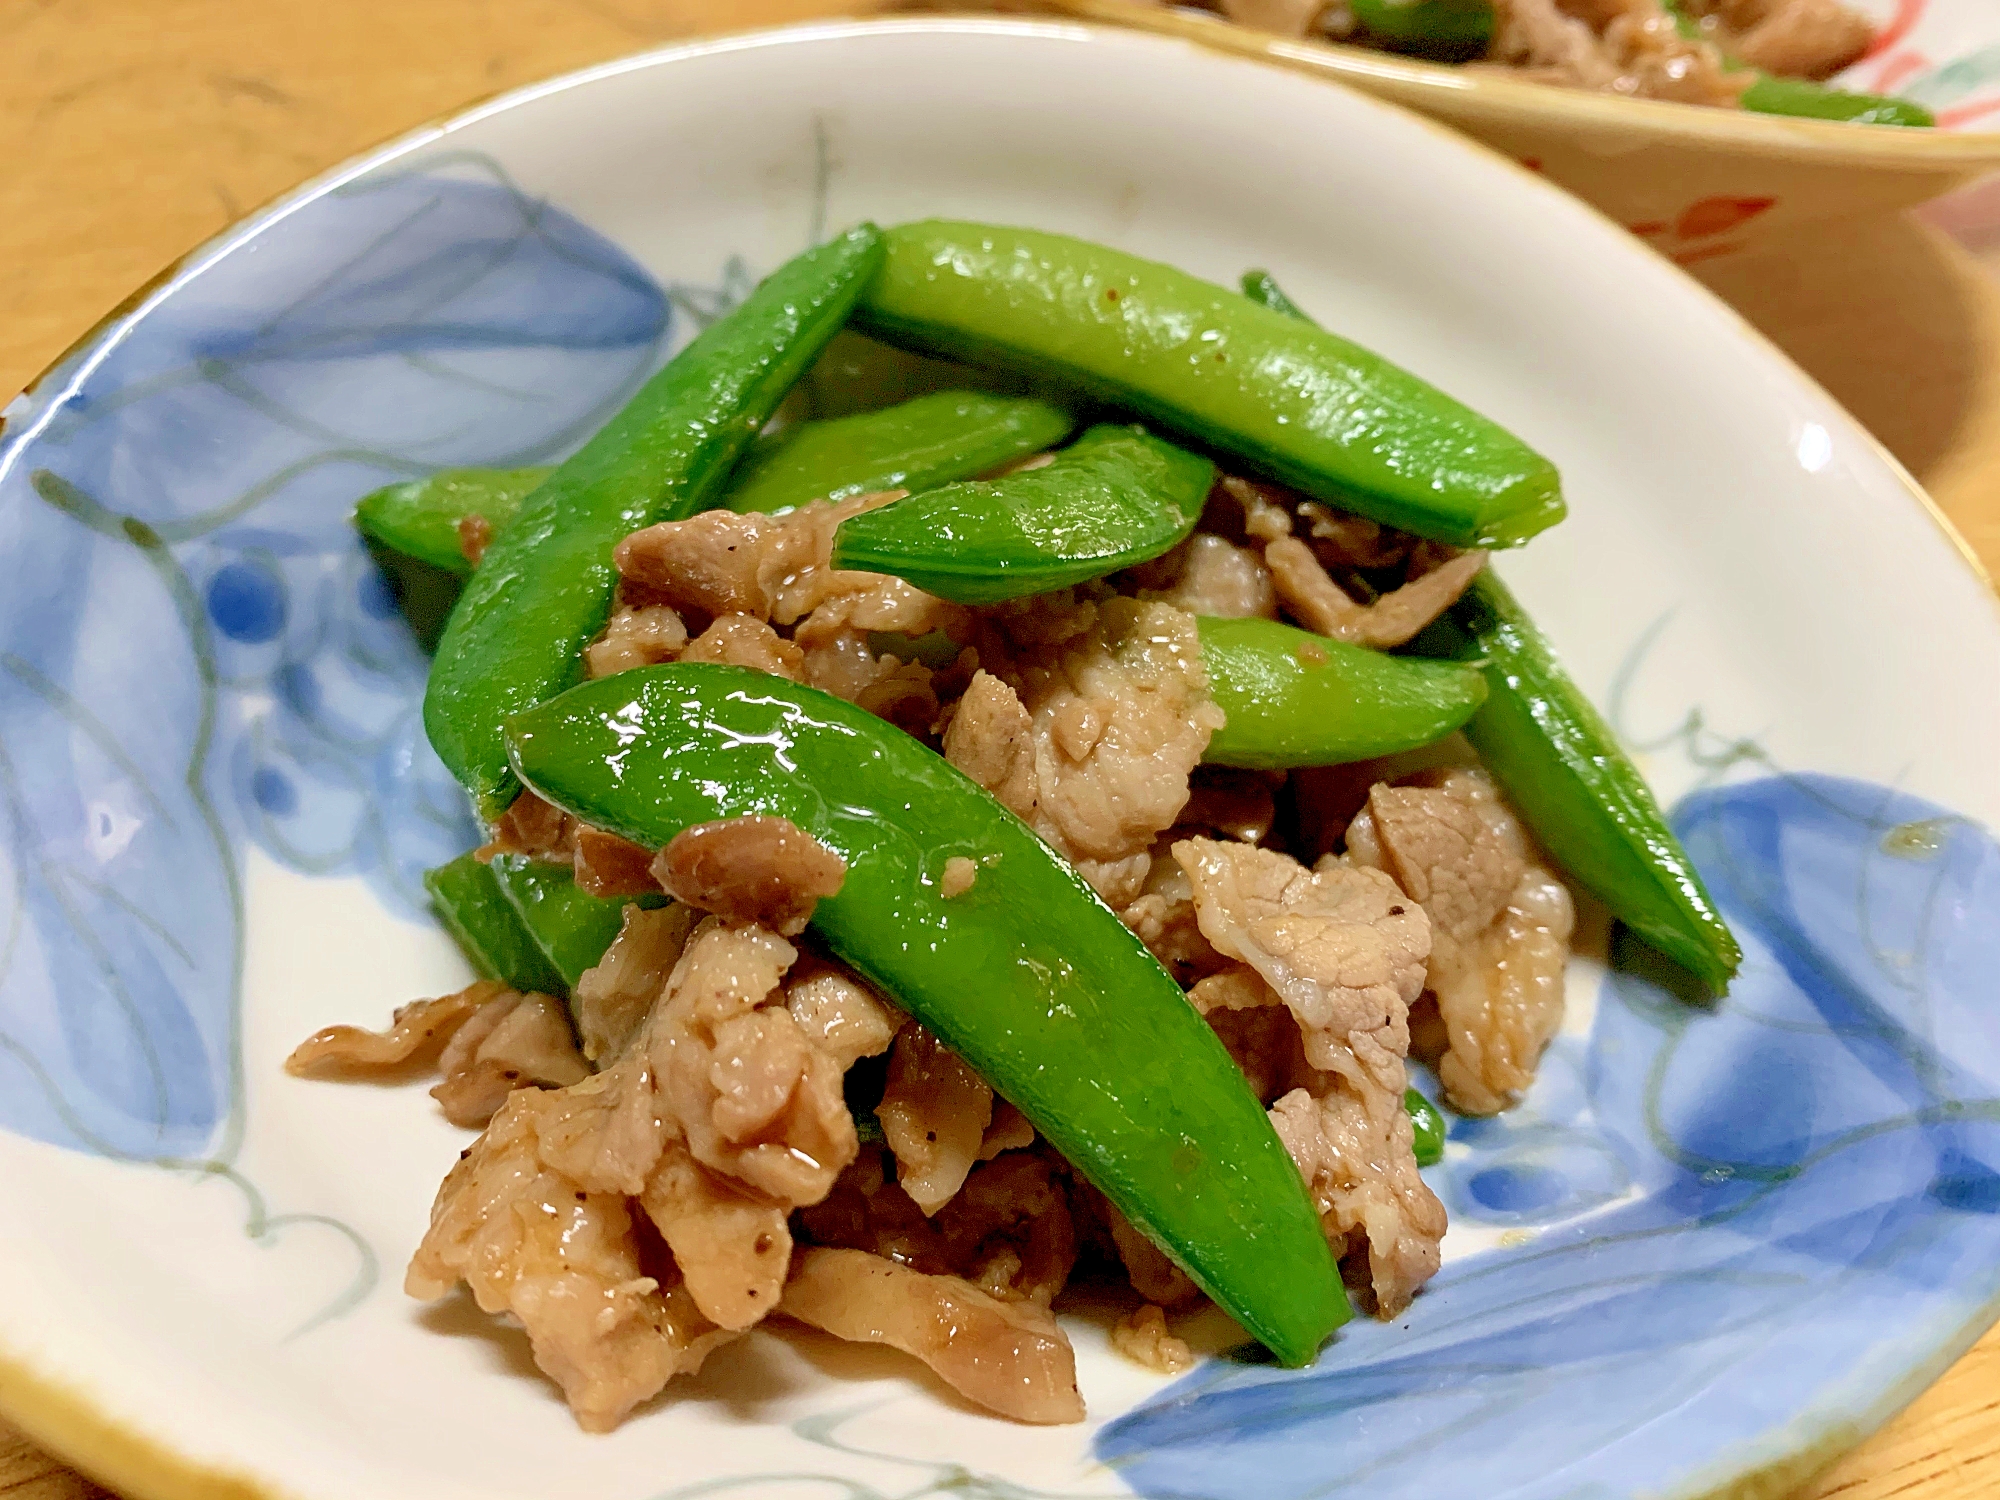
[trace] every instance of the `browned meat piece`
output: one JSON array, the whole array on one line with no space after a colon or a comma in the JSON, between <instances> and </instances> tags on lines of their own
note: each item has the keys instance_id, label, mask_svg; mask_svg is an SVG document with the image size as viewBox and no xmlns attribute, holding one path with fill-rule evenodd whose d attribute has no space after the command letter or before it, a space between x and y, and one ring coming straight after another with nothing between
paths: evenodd
<instances>
[{"instance_id":1,"label":"browned meat piece","mask_svg":"<svg viewBox=\"0 0 2000 1500\"><path fill-rule=\"evenodd\" d=\"M657 893L658 887L650 871L652 852L615 835L579 824L574 837L573 867L576 884L588 894L605 899L616 899Z\"/></svg>"},{"instance_id":2,"label":"browned meat piece","mask_svg":"<svg viewBox=\"0 0 2000 1500\"><path fill-rule=\"evenodd\" d=\"M1227 838L1250 843L1262 842L1271 832L1276 819L1275 793L1285 780L1281 774L1216 767L1200 767L1191 776L1189 800L1178 820L1184 828L1211 830Z\"/></svg>"},{"instance_id":3,"label":"browned meat piece","mask_svg":"<svg viewBox=\"0 0 2000 1500\"><path fill-rule=\"evenodd\" d=\"M643 585L680 612L695 611L710 617L738 613L762 619L769 615L769 598L759 579L759 569L774 538L784 530L780 522L762 514L711 510L680 521L663 522L628 535L618 545L613 556L620 575Z\"/></svg>"},{"instance_id":4,"label":"browned meat piece","mask_svg":"<svg viewBox=\"0 0 2000 1500\"><path fill-rule=\"evenodd\" d=\"M1018 1109L1007 1101L996 1097L992 1119L981 1140L978 1155L980 1162L990 1161L1004 1152L1022 1149L1032 1145L1038 1136L1034 1127Z\"/></svg>"},{"instance_id":5,"label":"browned meat piece","mask_svg":"<svg viewBox=\"0 0 2000 1500\"><path fill-rule=\"evenodd\" d=\"M993 1113L994 1096L990 1087L921 1025L910 1023L899 1032L891 1059L884 1095L876 1111L886 1139L898 1162L898 1182L927 1216L958 1192L980 1153Z\"/></svg>"},{"instance_id":6,"label":"browned meat piece","mask_svg":"<svg viewBox=\"0 0 2000 1500\"><path fill-rule=\"evenodd\" d=\"M835 632L819 639L804 652L802 681L848 700L920 738L927 737L940 709L931 669L920 662L873 650L866 632ZM867 596L849 596L825 606L806 622L808 626L819 614L843 608L850 600ZM798 634L805 635L804 624Z\"/></svg>"},{"instance_id":7,"label":"browned meat piece","mask_svg":"<svg viewBox=\"0 0 2000 1500\"><path fill-rule=\"evenodd\" d=\"M1412 1129L1402 1103L1407 1083L1408 1005L1420 993L1430 941L1429 923L1419 906L1381 872L1326 862L1309 872L1288 856L1246 845L1191 838L1174 846L1174 856L1190 876L1201 930L1218 951L1247 965L1283 1000L1298 1024L1310 1077L1274 1107L1273 1120L1300 1165L1335 1243L1364 1256L1379 1316L1394 1316L1436 1269L1445 1211L1416 1172Z\"/></svg>"},{"instance_id":8,"label":"browned meat piece","mask_svg":"<svg viewBox=\"0 0 2000 1500\"><path fill-rule=\"evenodd\" d=\"M1032 1424L1082 1421L1085 1409L1076 1382L1073 1350L1051 1314L1032 1302L1002 1302L955 1276L929 1276L857 1249L811 1248L797 1253L782 1309L792 1317L846 1340L890 1345L921 1360L964 1397L1006 1416Z\"/></svg>"},{"instance_id":9,"label":"browned meat piece","mask_svg":"<svg viewBox=\"0 0 2000 1500\"><path fill-rule=\"evenodd\" d=\"M1100 1204L1109 1231L1133 1288L1149 1301L1170 1306L1180 1306L1194 1301L1202 1294L1181 1269L1156 1245L1142 1234L1107 1200Z\"/></svg>"},{"instance_id":10,"label":"browned meat piece","mask_svg":"<svg viewBox=\"0 0 2000 1500\"><path fill-rule=\"evenodd\" d=\"M1114 598L1090 609L1053 601L1041 610L1015 612L1005 623L1017 640L1033 631L1059 636L1061 650L1025 658L1014 685L985 674L975 678L945 734L945 755L1021 815L1117 909L1138 897L1151 867L1152 840L1176 821L1188 798L1188 779L1222 716L1209 700L1192 616L1166 605Z\"/></svg>"},{"instance_id":11,"label":"browned meat piece","mask_svg":"<svg viewBox=\"0 0 2000 1500\"><path fill-rule=\"evenodd\" d=\"M516 1092L442 1184L427 1233L409 1268L404 1285L409 1294L427 1301L443 1296L462 1278L484 1312L514 1315L528 1335L537 1365L559 1384L581 1427L606 1432L678 1374L694 1371L713 1347L734 1335L703 1316L663 1255L647 1258L623 1197L586 1191L541 1162L534 1123L541 1114L564 1107L562 1094Z\"/></svg>"},{"instance_id":12,"label":"browned meat piece","mask_svg":"<svg viewBox=\"0 0 2000 1500\"><path fill-rule=\"evenodd\" d=\"M1012 688L983 669L975 674L960 700L942 741L946 758L1024 820L1032 820L1036 803L1035 755L1032 720Z\"/></svg>"},{"instance_id":13,"label":"browned meat piece","mask_svg":"<svg viewBox=\"0 0 2000 1500\"><path fill-rule=\"evenodd\" d=\"M1496 0L1496 26L1486 57L1549 82L1628 95L1732 107L1752 75L1724 68L1718 49L1708 41L1683 37L1674 21L1655 0Z\"/></svg>"},{"instance_id":14,"label":"browned meat piece","mask_svg":"<svg viewBox=\"0 0 2000 1500\"><path fill-rule=\"evenodd\" d=\"M847 870L841 857L783 817L749 816L695 824L678 834L652 863L659 885L677 899L737 923L760 922L789 937L803 931L818 901L839 892Z\"/></svg>"},{"instance_id":15,"label":"browned meat piece","mask_svg":"<svg viewBox=\"0 0 2000 1500\"><path fill-rule=\"evenodd\" d=\"M680 902L653 911L629 904L623 911L620 933L596 965L580 976L572 994L584 1055L590 1062L601 1066L621 1055L661 996L699 915L695 909Z\"/></svg>"},{"instance_id":16,"label":"browned meat piece","mask_svg":"<svg viewBox=\"0 0 2000 1500\"><path fill-rule=\"evenodd\" d=\"M1402 786L1377 785L1347 833L1351 859L1386 870L1432 917L1433 942L1428 981L1449 1041L1437 1067L1451 1103L1461 1111L1484 1114L1504 1109L1533 1082L1542 1051L1562 1022L1563 979L1574 916L1567 888L1536 858L1523 829L1483 771L1457 768Z\"/></svg>"},{"instance_id":17,"label":"browned meat piece","mask_svg":"<svg viewBox=\"0 0 2000 1500\"><path fill-rule=\"evenodd\" d=\"M832 1058L843 1075L859 1058L882 1055L908 1020L904 1014L846 969L806 955L792 969L785 988L787 1010L809 1040Z\"/></svg>"},{"instance_id":18,"label":"browned meat piece","mask_svg":"<svg viewBox=\"0 0 2000 1500\"><path fill-rule=\"evenodd\" d=\"M1271 575L1258 553L1210 532L1197 532L1168 554L1133 573L1140 598L1162 602L1192 614L1231 618L1276 618L1277 606Z\"/></svg>"},{"instance_id":19,"label":"browned meat piece","mask_svg":"<svg viewBox=\"0 0 2000 1500\"><path fill-rule=\"evenodd\" d=\"M1409 555L1414 539L1407 534L1384 527L1373 521L1351 513L1337 512L1318 502L1302 501L1296 507L1299 516L1307 522L1315 553L1325 566L1376 570L1401 564Z\"/></svg>"},{"instance_id":20,"label":"browned meat piece","mask_svg":"<svg viewBox=\"0 0 2000 1500\"><path fill-rule=\"evenodd\" d=\"M621 602L611 617L602 636L586 650L587 675L595 679L632 669L677 660L688 641L688 631L680 614L669 606L656 604L635 606Z\"/></svg>"},{"instance_id":21,"label":"browned meat piece","mask_svg":"<svg viewBox=\"0 0 2000 1500\"><path fill-rule=\"evenodd\" d=\"M1824 80L1860 59L1873 41L1874 29L1869 19L1836 0L1778 0L1762 5L1763 14L1751 25L1736 32L1732 48L1743 61L1772 74Z\"/></svg>"},{"instance_id":22,"label":"browned meat piece","mask_svg":"<svg viewBox=\"0 0 2000 1500\"><path fill-rule=\"evenodd\" d=\"M514 993L498 981L478 981L465 989L446 996L416 1001L395 1010L389 1030L379 1033L346 1024L322 1028L296 1047L285 1062L285 1070L293 1076L316 1078L388 1077L431 1066L455 1033L491 999Z\"/></svg>"},{"instance_id":23,"label":"browned meat piece","mask_svg":"<svg viewBox=\"0 0 2000 1500\"><path fill-rule=\"evenodd\" d=\"M484 1126L514 1090L525 1088L560 1088L584 1079L589 1071L574 1042L563 1004L547 995L504 990L486 1001L453 1035L438 1059L442 1081L430 1091L452 1123L467 1127Z\"/></svg>"},{"instance_id":24,"label":"browned meat piece","mask_svg":"<svg viewBox=\"0 0 2000 1500\"><path fill-rule=\"evenodd\" d=\"M481 981L453 995L413 1003L396 1011L390 1030L380 1034L349 1026L329 1027L307 1039L286 1059L287 1072L304 1077L397 1077L434 1063L443 1080L431 1090L454 1125L483 1126L515 1088L555 1088L579 1081L589 1072L576 1050L562 1005L546 995L519 993L497 981Z\"/></svg>"},{"instance_id":25,"label":"browned meat piece","mask_svg":"<svg viewBox=\"0 0 2000 1500\"><path fill-rule=\"evenodd\" d=\"M704 1316L726 1329L747 1329L778 1306L790 1263L792 1244L786 1208L755 1197L694 1161L679 1141L667 1145L640 1198L646 1212L662 1234L686 1280L687 1290Z\"/></svg>"},{"instance_id":26,"label":"browned meat piece","mask_svg":"<svg viewBox=\"0 0 2000 1500\"><path fill-rule=\"evenodd\" d=\"M1254 546L1292 535L1293 529L1292 515L1302 498L1283 487L1235 477L1225 477L1219 481L1219 490L1240 507L1245 535Z\"/></svg>"},{"instance_id":27,"label":"browned meat piece","mask_svg":"<svg viewBox=\"0 0 2000 1500\"><path fill-rule=\"evenodd\" d=\"M803 680L804 654L797 645L780 637L768 623L749 614L733 613L720 616L685 648L679 659L684 662L735 665L799 681Z\"/></svg>"},{"instance_id":28,"label":"browned meat piece","mask_svg":"<svg viewBox=\"0 0 2000 1500\"><path fill-rule=\"evenodd\" d=\"M567 861L571 859L576 826L575 819L525 788L496 822L490 840L475 852L477 858L485 861L501 853L525 855L532 858Z\"/></svg>"},{"instance_id":29,"label":"browned meat piece","mask_svg":"<svg viewBox=\"0 0 2000 1500\"><path fill-rule=\"evenodd\" d=\"M1226 963L1199 930L1189 877L1171 855L1155 855L1141 893L1119 913L1123 921L1185 987Z\"/></svg>"},{"instance_id":30,"label":"browned meat piece","mask_svg":"<svg viewBox=\"0 0 2000 1500\"><path fill-rule=\"evenodd\" d=\"M1484 552L1465 552L1366 605L1353 600L1334 583L1309 546L1293 536L1268 542L1264 554L1285 610L1303 627L1334 639L1381 649L1405 644L1453 604L1486 562Z\"/></svg>"},{"instance_id":31,"label":"browned meat piece","mask_svg":"<svg viewBox=\"0 0 2000 1500\"><path fill-rule=\"evenodd\" d=\"M852 1118L844 1102L841 1073L830 1056L813 1045L787 1011L778 984L797 953L783 938L757 926L723 926L711 919L697 928L675 972L669 995L648 1022L645 1046L661 1105L684 1130L695 1159L772 1199L795 1205L817 1201L858 1149Z\"/></svg>"},{"instance_id":32,"label":"browned meat piece","mask_svg":"<svg viewBox=\"0 0 2000 1500\"><path fill-rule=\"evenodd\" d=\"M1145 1368L1162 1375L1180 1374L1193 1366L1194 1357L1187 1343L1170 1332L1163 1309L1149 1302L1131 1313L1111 1329L1110 1342L1113 1349Z\"/></svg>"},{"instance_id":33,"label":"browned meat piece","mask_svg":"<svg viewBox=\"0 0 2000 1500\"><path fill-rule=\"evenodd\" d=\"M481 561L492 536L491 524L484 515L472 514L460 518L456 527L458 541L461 554L470 565L476 568Z\"/></svg>"}]
</instances>

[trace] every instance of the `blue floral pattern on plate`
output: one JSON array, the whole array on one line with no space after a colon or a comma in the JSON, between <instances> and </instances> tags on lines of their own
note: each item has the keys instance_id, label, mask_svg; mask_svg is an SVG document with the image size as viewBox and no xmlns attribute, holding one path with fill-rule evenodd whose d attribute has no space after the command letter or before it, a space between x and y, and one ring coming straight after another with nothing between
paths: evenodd
<instances>
[{"instance_id":1,"label":"blue floral pattern on plate","mask_svg":"<svg viewBox=\"0 0 2000 1500\"><path fill-rule=\"evenodd\" d=\"M64 1146L147 1161L230 1161L242 1130L238 1023L244 851L254 847L298 872L367 877L391 913L419 915L421 870L467 846L474 830L417 721L424 665L385 579L351 535L348 508L369 487L455 463L520 465L559 456L658 363L680 310L699 323L749 284L740 261L710 290L663 290L602 236L514 190L488 163L432 160L427 174L379 173L312 199L259 229L255 251L206 266L11 410L0 450L0 802L0 1127ZM1914 800L1858 783L1791 775L1710 788L1681 805L1681 828L1750 953L1727 1002L1691 1007L1631 971L1609 977L1589 1036L1560 1039L1524 1108L1496 1121L1459 1121L1435 1181L1457 1221L1504 1231L1501 1247L1453 1264L1398 1324L1351 1326L1310 1372L1218 1360L1100 1430L1096 1453L1139 1492L1157 1496L1480 1495L1586 1500L1631 1494L1631 1475L1731 1473L1882 1413L1898 1376L1947 1355L1984 1322L2000 1265L2000 1023L1986 1003L2000 943L2000 861L1985 832ZM1005 1480L951 1471L953 1492L1021 1494Z\"/></svg>"}]
</instances>

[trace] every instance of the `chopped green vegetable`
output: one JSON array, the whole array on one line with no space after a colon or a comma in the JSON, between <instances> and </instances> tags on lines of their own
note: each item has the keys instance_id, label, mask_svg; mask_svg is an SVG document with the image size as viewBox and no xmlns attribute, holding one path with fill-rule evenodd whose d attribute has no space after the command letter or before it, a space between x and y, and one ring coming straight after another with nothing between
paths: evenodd
<instances>
[{"instance_id":1,"label":"chopped green vegetable","mask_svg":"<svg viewBox=\"0 0 2000 1500\"><path fill-rule=\"evenodd\" d=\"M686 516L718 502L735 463L784 396L841 325L882 256L880 231L864 225L802 255L772 275L736 309L704 330L636 394L626 407L524 500L515 519L497 532L446 626L426 689L425 724L435 750L474 798L482 817L498 817L518 790L507 767L500 725L509 714L545 699L582 677L582 651L607 620L618 581L612 553L620 538L649 524Z\"/></svg>"},{"instance_id":2,"label":"chopped green vegetable","mask_svg":"<svg viewBox=\"0 0 2000 1500\"><path fill-rule=\"evenodd\" d=\"M1463 547L1517 544L1560 519L1564 510L1556 469L1518 439L1406 371L1343 339L1171 267L1060 235L981 224L929 221L890 229L882 269L869 285L855 315L876 335L932 352L1031 371L1114 402L1311 495L1416 534Z\"/></svg>"},{"instance_id":3,"label":"chopped green vegetable","mask_svg":"<svg viewBox=\"0 0 2000 1500\"><path fill-rule=\"evenodd\" d=\"M1224 1308L1289 1365L1305 1364L1349 1311L1333 1256L1298 1171L1230 1055L1163 968L1072 868L1001 804L920 741L833 695L740 667L683 663L635 670L585 684L509 720L506 733L515 772L552 803L646 847L660 847L693 823L752 814L786 817L845 859L843 888L819 903L811 925L833 951L937 1034ZM949 900L939 892L944 863L954 855L979 861L975 885Z\"/></svg>"},{"instance_id":4,"label":"chopped green vegetable","mask_svg":"<svg viewBox=\"0 0 2000 1500\"><path fill-rule=\"evenodd\" d=\"M966 604L985 604L1032 595L1094 579L1157 557L1187 537L1200 517L1214 474L1214 465L1132 427L1097 426L1045 465L990 481L949 484L849 518L835 532L834 566L894 574L939 597Z\"/></svg>"},{"instance_id":5,"label":"chopped green vegetable","mask_svg":"<svg viewBox=\"0 0 2000 1500\"><path fill-rule=\"evenodd\" d=\"M1337 764L1396 753L1431 743L1467 722L1488 694L1485 680L1476 668L1394 656L1319 636L1270 620L1199 617L1197 624L1212 697L1228 718L1211 739L1204 758L1210 764L1265 769Z\"/></svg>"},{"instance_id":6,"label":"chopped green vegetable","mask_svg":"<svg viewBox=\"0 0 2000 1500\"><path fill-rule=\"evenodd\" d=\"M503 981L516 990L562 996L568 989L504 892L490 867L468 853L428 872L423 879L439 917L481 977Z\"/></svg>"},{"instance_id":7,"label":"chopped green vegetable","mask_svg":"<svg viewBox=\"0 0 2000 1500\"><path fill-rule=\"evenodd\" d=\"M1808 80L1760 73L1738 98L1742 108L1758 113L1856 123L1918 128L1935 126L1935 115L1923 105L1901 98L1841 90Z\"/></svg>"},{"instance_id":8,"label":"chopped green vegetable","mask_svg":"<svg viewBox=\"0 0 2000 1500\"><path fill-rule=\"evenodd\" d=\"M1546 639L1490 570L1478 577L1459 603L1412 644L1421 653L1483 664L1490 693L1464 730L1482 761L1555 859L1645 940L1720 994L1742 960L1740 949L1636 766L1562 666Z\"/></svg>"},{"instance_id":9,"label":"chopped green vegetable","mask_svg":"<svg viewBox=\"0 0 2000 1500\"><path fill-rule=\"evenodd\" d=\"M750 451L732 482L727 503L734 511L780 511L820 499L898 488L919 491L984 474L1062 442L1075 425L1068 413L1035 399L1003 397L964 391L943 391L881 410L825 421L809 422L764 440Z\"/></svg>"}]
</instances>

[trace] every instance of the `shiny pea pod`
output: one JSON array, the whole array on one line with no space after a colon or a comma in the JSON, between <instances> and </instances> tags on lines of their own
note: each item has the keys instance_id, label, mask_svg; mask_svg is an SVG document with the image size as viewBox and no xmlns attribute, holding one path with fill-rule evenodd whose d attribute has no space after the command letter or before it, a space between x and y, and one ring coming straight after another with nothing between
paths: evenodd
<instances>
[{"instance_id":1,"label":"shiny pea pod","mask_svg":"<svg viewBox=\"0 0 2000 1500\"><path fill-rule=\"evenodd\" d=\"M423 719L434 749L473 796L482 817L498 817L518 789L507 766L500 725L510 713L545 699L582 677L582 651L608 618L617 583L612 549L630 531L706 509L720 499L732 468L786 394L842 324L882 257L880 232L864 225L802 255L774 273L734 310L702 331L602 428L522 501L515 519L497 532L444 629L427 687Z\"/></svg>"},{"instance_id":2,"label":"shiny pea pod","mask_svg":"<svg viewBox=\"0 0 2000 1500\"><path fill-rule=\"evenodd\" d=\"M1906 99L1835 89L1809 80L1760 73L1738 98L1742 108L1756 113L1911 128L1933 127L1936 122L1933 112L1921 104Z\"/></svg>"},{"instance_id":3,"label":"shiny pea pod","mask_svg":"<svg viewBox=\"0 0 2000 1500\"><path fill-rule=\"evenodd\" d=\"M504 892L492 868L469 853L427 872L423 879L437 914L481 977L499 980L522 992L535 991L558 996L567 994L567 986Z\"/></svg>"},{"instance_id":4,"label":"shiny pea pod","mask_svg":"<svg viewBox=\"0 0 2000 1500\"><path fill-rule=\"evenodd\" d=\"M833 695L743 668L684 663L635 670L583 685L511 719L506 732L516 773L542 796L594 825L655 848L696 822L752 814L784 816L839 854L848 867L841 891L819 903L811 923L820 940L945 1041L1226 1310L1288 1365L1305 1364L1349 1311L1333 1256L1299 1174L1234 1062L1164 969L1068 865L995 799L921 742ZM958 855L978 862L974 885L948 900L939 889L945 861Z\"/></svg>"},{"instance_id":5,"label":"shiny pea pod","mask_svg":"<svg viewBox=\"0 0 2000 1500\"><path fill-rule=\"evenodd\" d=\"M886 231L886 258L857 307L856 317L876 336L949 357L1023 370L1103 398L1306 493L1412 533L1463 547L1515 545L1560 519L1565 510L1555 466L1512 435L1391 362L1329 332L1162 264L1065 236L983 224L933 220Z\"/></svg>"},{"instance_id":6,"label":"shiny pea pod","mask_svg":"<svg viewBox=\"0 0 2000 1500\"><path fill-rule=\"evenodd\" d=\"M816 500L898 488L919 491L985 474L1062 442L1076 425L1068 413L1037 399L1004 397L965 391L942 391L879 410L830 420L809 422L760 442L747 456L731 484L727 505L736 511L774 512Z\"/></svg>"},{"instance_id":7,"label":"shiny pea pod","mask_svg":"<svg viewBox=\"0 0 2000 1500\"><path fill-rule=\"evenodd\" d=\"M560 980L562 988L557 993L567 994L584 972L596 964L619 933L627 900L594 897L577 886L570 865L505 854L495 856L489 866L497 887ZM654 907L664 904L665 896L637 897L637 904Z\"/></svg>"},{"instance_id":8,"label":"shiny pea pod","mask_svg":"<svg viewBox=\"0 0 2000 1500\"><path fill-rule=\"evenodd\" d=\"M495 534L511 520L524 500L554 472L547 467L507 470L456 468L439 471L425 478L389 485L368 494L357 503L354 517L357 528L365 535L400 554L417 559L463 578L473 570L461 544L460 522L475 516L483 518Z\"/></svg>"},{"instance_id":9,"label":"shiny pea pod","mask_svg":"<svg viewBox=\"0 0 2000 1500\"><path fill-rule=\"evenodd\" d=\"M1489 690L1485 703L1463 729L1482 761L1555 859L1633 931L1715 991L1723 991L1741 962L1740 948L1636 766L1559 662L1549 643L1490 569L1478 577L1458 604L1412 644L1416 652L1482 664Z\"/></svg>"},{"instance_id":10,"label":"shiny pea pod","mask_svg":"<svg viewBox=\"0 0 2000 1500\"><path fill-rule=\"evenodd\" d=\"M1406 1090L1404 1104L1413 1126L1414 1157L1419 1167L1435 1166L1443 1159L1447 1128L1442 1112L1416 1088Z\"/></svg>"},{"instance_id":11,"label":"shiny pea pod","mask_svg":"<svg viewBox=\"0 0 2000 1500\"><path fill-rule=\"evenodd\" d=\"M1340 764L1414 749L1443 737L1470 720L1488 694L1486 680L1475 667L1396 656L1329 639L1271 620L1199 617L1197 624L1212 699L1226 714L1226 724L1212 736L1203 760L1211 764L1258 769L1275 769Z\"/></svg>"},{"instance_id":12,"label":"shiny pea pod","mask_svg":"<svg viewBox=\"0 0 2000 1500\"><path fill-rule=\"evenodd\" d=\"M1465 61L1486 51L1496 25L1493 0L1348 0L1348 9L1365 40L1387 50L1438 61Z\"/></svg>"},{"instance_id":13,"label":"shiny pea pod","mask_svg":"<svg viewBox=\"0 0 2000 1500\"><path fill-rule=\"evenodd\" d=\"M1214 464L1131 427L1101 425L1091 429L1047 464L990 481L949 484L849 518L836 530L832 556L834 566L896 575L939 597L965 604L986 604L1037 594L1094 579L1157 557L1185 539L1198 520L1214 477Z\"/></svg>"}]
</instances>

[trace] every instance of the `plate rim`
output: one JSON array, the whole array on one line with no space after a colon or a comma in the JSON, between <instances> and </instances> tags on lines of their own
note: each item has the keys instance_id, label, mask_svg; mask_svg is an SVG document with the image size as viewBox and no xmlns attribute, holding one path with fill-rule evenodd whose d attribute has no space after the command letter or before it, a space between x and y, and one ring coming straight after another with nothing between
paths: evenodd
<instances>
[{"instance_id":1,"label":"plate rim","mask_svg":"<svg viewBox=\"0 0 2000 1500\"><path fill-rule=\"evenodd\" d=\"M484 95L385 138L276 194L163 266L92 324L0 410L0 477L63 404L53 385L76 386L162 301L269 227L347 183L484 119L602 80L704 56L868 35L1002 35L1173 47L1310 76L1375 108L1413 120L1457 149L1480 155L1530 189L1599 220L1621 242L1725 315L1734 332L1777 362L1803 392L1822 401L1917 505L1975 581L2000 626L2000 586L1957 527L1897 457L1811 375L1729 304L1683 270L1632 238L1610 217L1505 155L1405 105L1345 82L1318 60L1303 68L1286 61L1284 50L1354 51L1245 33L1252 44L1217 45L1207 38L1076 14L1124 9L1122 0L1055 0L1072 14L1031 16L929 14L834 18L703 33ZM71 1379L6 1346L0 1324L0 1413L38 1446L133 1500L294 1500L289 1486L208 1461L95 1399ZM1780 1474L1788 1485L1801 1483L1864 1439L1923 1391L2000 1318L2000 1295L1980 1307L1868 1405L1866 1418L1812 1421L1812 1410L1739 1446L1740 1460L1723 1455L1667 1498L1671 1500L1754 1500ZM2000 132L1992 132L1988 147L2000 163Z\"/></svg>"}]
</instances>

